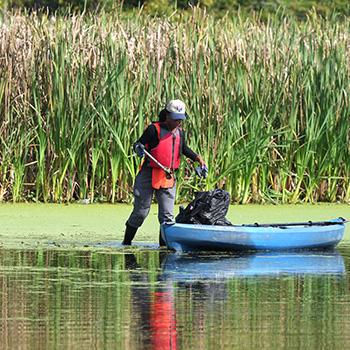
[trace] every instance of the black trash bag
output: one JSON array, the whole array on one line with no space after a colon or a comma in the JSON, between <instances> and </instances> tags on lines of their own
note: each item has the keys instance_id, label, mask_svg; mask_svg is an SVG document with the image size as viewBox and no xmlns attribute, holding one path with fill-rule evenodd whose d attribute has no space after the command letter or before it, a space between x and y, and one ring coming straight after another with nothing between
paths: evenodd
<instances>
[{"instance_id":1,"label":"black trash bag","mask_svg":"<svg viewBox=\"0 0 350 350\"><path fill-rule=\"evenodd\" d=\"M230 200L229 193L223 190L218 189L214 190L195 193L195 199L185 208L180 207L180 211L174 220L178 223L196 224L213 225L217 225L228 226L232 225L225 217L229 208Z\"/></svg>"}]
</instances>

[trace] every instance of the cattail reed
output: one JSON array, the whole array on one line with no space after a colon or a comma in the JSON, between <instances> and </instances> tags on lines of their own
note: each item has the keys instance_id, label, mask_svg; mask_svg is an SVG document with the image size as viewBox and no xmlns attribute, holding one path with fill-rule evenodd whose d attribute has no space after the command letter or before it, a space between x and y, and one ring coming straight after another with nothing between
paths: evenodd
<instances>
[{"instance_id":1,"label":"cattail reed","mask_svg":"<svg viewBox=\"0 0 350 350\"><path fill-rule=\"evenodd\" d=\"M350 87L350 20L322 19L312 15L306 22L273 18L264 23L254 18L245 20L227 17L217 20L195 8L188 17L173 19L155 19L142 15L131 18L101 14L63 17L31 14L11 13L2 19L0 26L0 200L59 202L89 198L94 201L129 201L139 162L132 154L132 145L141 134L147 124L154 120L168 99L179 98L187 102L189 118L184 124L190 146L204 157L209 167L209 178L203 184L194 177L191 166L184 162L178 177L178 201L188 200L196 189L221 187L230 192L233 201L241 203L258 202L286 203L328 201L350 201L350 107L349 103Z\"/></svg>"}]
</instances>

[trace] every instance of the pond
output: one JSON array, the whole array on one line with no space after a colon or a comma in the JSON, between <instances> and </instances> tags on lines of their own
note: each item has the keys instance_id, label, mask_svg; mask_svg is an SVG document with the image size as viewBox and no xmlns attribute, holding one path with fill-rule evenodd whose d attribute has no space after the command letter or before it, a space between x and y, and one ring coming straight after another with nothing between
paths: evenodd
<instances>
[{"instance_id":1,"label":"pond","mask_svg":"<svg viewBox=\"0 0 350 350\"><path fill-rule=\"evenodd\" d=\"M350 306L349 273L350 264L349 245L336 252L314 252L310 254L255 254L248 256L223 255L213 256L181 256L163 251L141 250L134 253L110 252L36 250L32 251L14 250L4 250L0 252L1 269L0 274L1 337L3 349L52 348L75 349L79 347L88 348L143 349L221 349L286 348L348 348L350 344Z\"/></svg>"},{"instance_id":2,"label":"pond","mask_svg":"<svg viewBox=\"0 0 350 350\"><path fill-rule=\"evenodd\" d=\"M100 349L249 349L257 348L345 349L350 347L350 251L349 226L345 238L336 250L289 253L266 252L245 254L189 254L181 255L158 249L154 242L138 243L133 247L124 249L117 243L109 241L109 233L99 235L94 242L86 243L86 239L92 240L94 225L80 241L75 237L75 245L68 246L69 234L60 236L58 226L65 227L64 215L56 222L55 245L52 240L53 234L45 231L49 225L42 216L35 242L14 246L14 241L9 238L11 213L16 213L19 221L27 219L26 206L1 207L2 220L2 247L0 251L0 324L1 349L43 349L50 348L75 349L79 348ZM16 221L19 240L24 240L31 224L21 228ZM338 216L345 216L350 207L328 207L328 213L344 211ZM265 208L254 208L263 217ZM45 213L46 221L53 219L49 211ZM311 209L310 219L322 214L313 214ZM70 218L79 226L79 220ZM103 216L100 211L98 215L103 222Z\"/></svg>"}]
</instances>

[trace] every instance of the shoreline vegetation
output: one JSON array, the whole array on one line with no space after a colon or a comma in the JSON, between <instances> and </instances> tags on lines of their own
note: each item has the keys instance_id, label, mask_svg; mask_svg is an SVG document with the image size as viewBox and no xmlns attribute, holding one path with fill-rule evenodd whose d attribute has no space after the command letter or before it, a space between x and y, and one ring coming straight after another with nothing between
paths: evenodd
<instances>
[{"instance_id":1,"label":"shoreline vegetation","mask_svg":"<svg viewBox=\"0 0 350 350\"><path fill-rule=\"evenodd\" d=\"M28 11L41 11L59 14L70 13L103 12L111 14L116 12L128 16L132 17L137 13L141 13L152 16L171 16L173 17L187 15L196 7L206 11L218 18L228 15L237 15L237 13L244 17L249 17L254 13L258 13L261 20L265 20L270 16L279 13L279 15L292 16L296 19L305 20L313 12L322 17L330 17L336 15L341 17L350 15L350 6L348 0L335 0L331 1L327 0L271 0L267 1L261 0L179 0L75 0L0 0L0 10L7 11L7 10L24 9Z\"/></svg>"},{"instance_id":2,"label":"shoreline vegetation","mask_svg":"<svg viewBox=\"0 0 350 350\"><path fill-rule=\"evenodd\" d=\"M246 18L228 15L219 19L195 7L189 14L175 18L153 17L141 13L132 17L113 13L56 15L18 12L8 12L0 21L0 201L70 202L87 199L91 202L129 202L139 162L132 154L131 146L170 98L179 98L187 102L189 118L184 124L190 147L202 154L210 168L205 184L194 177L193 167L184 161L178 175L177 202L190 200L195 190L219 187L229 191L233 203L295 203L336 202L349 203L350 199L350 78L350 20L346 17L339 21L335 15L327 19L311 13L304 22L291 17L269 16L264 22L257 16Z\"/></svg>"}]
</instances>

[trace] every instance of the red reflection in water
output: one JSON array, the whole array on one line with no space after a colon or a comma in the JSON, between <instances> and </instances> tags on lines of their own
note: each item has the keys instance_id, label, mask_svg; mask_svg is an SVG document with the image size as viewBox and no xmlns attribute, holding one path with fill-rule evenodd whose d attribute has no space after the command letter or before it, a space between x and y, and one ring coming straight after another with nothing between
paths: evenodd
<instances>
[{"instance_id":1,"label":"red reflection in water","mask_svg":"<svg viewBox=\"0 0 350 350\"><path fill-rule=\"evenodd\" d=\"M176 338L177 334L176 329L176 319L175 314L174 299L172 291L167 290L165 291L158 291L154 292L151 304L151 308L150 323L152 334L152 341L153 349L158 350L177 349L177 345Z\"/></svg>"}]
</instances>

